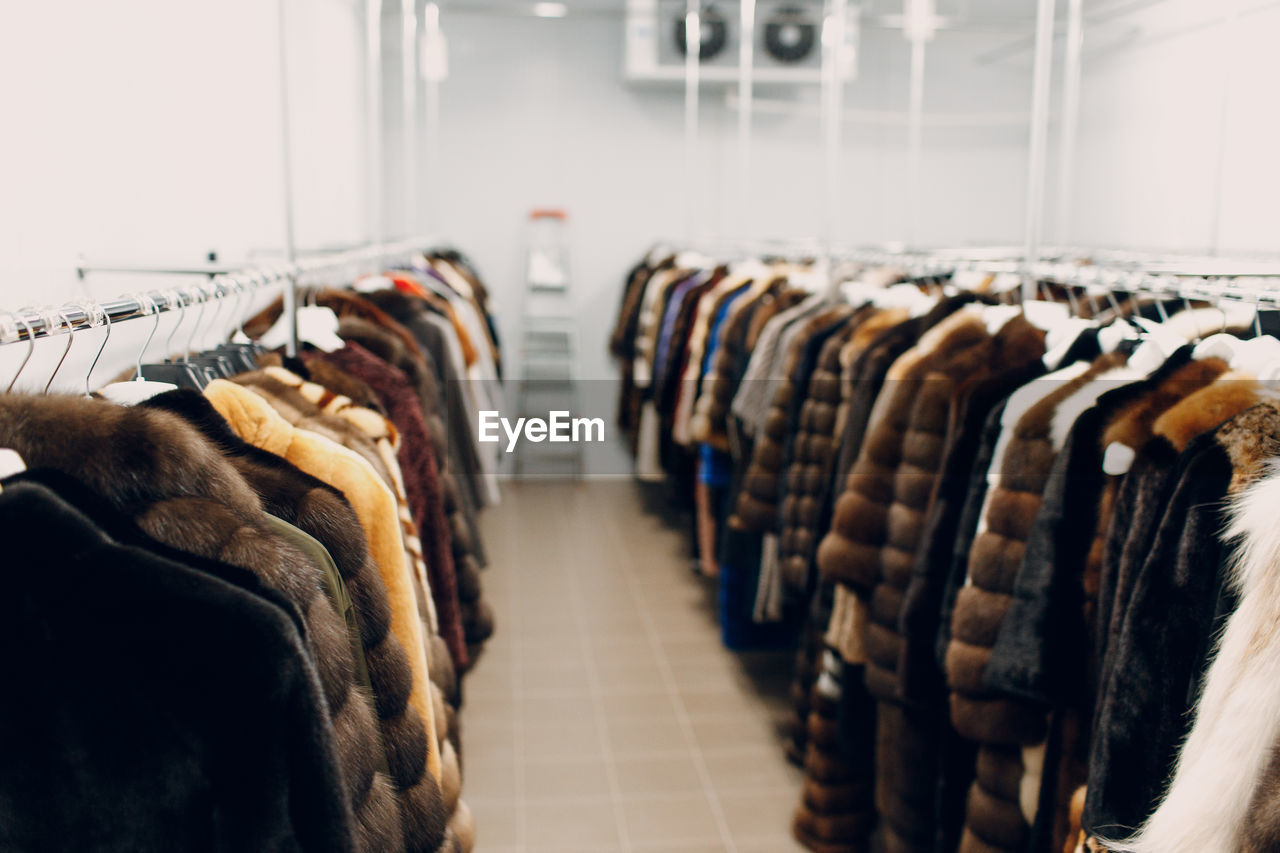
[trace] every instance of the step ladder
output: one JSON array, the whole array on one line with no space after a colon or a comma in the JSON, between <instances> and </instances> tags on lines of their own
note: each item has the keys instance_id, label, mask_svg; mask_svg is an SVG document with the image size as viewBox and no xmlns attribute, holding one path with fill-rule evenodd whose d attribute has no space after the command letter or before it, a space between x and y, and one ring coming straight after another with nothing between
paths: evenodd
<instances>
[{"instance_id":1,"label":"step ladder","mask_svg":"<svg viewBox=\"0 0 1280 853\"><path fill-rule=\"evenodd\" d=\"M572 416L578 412L578 329L569 283L567 251L564 244L564 212L556 210L536 210L531 214L532 232L526 267L525 286L522 298L520 368L516 397L516 417L548 419L550 411L569 411ZM569 477L576 481L583 478L585 463L584 445L577 442L524 441L517 443L513 471L515 480Z\"/></svg>"}]
</instances>

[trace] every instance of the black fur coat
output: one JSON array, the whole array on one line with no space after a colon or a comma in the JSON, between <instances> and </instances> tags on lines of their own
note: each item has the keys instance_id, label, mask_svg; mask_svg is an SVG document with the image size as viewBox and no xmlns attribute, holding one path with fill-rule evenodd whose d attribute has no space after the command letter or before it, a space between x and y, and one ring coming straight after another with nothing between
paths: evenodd
<instances>
[{"instance_id":1,"label":"black fur coat","mask_svg":"<svg viewBox=\"0 0 1280 853\"><path fill-rule=\"evenodd\" d=\"M351 817L324 699L295 613L248 572L199 560L196 568L153 551L127 520L81 493L76 482L34 473L6 481L0 497L0 530L8 544L3 568L7 616L0 623L11 693L0 709L0 849L30 851L301 851L354 851Z\"/></svg>"}]
</instances>

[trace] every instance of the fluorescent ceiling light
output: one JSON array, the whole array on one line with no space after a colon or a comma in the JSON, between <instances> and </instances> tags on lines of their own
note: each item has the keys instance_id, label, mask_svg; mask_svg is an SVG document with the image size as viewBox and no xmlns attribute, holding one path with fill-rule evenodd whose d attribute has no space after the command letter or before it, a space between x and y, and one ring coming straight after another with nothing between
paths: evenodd
<instances>
[{"instance_id":1,"label":"fluorescent ceiling light","mask_svg":"<svg viewBox=\"0 0 1280 853\"><path fill-rule=\"evenodd\" d=\"M565 3L559 2L537 2L533 4L533 14L538 17L551 18L561 18L567 15L568 9Z\"/></svg>"}]
</instances>

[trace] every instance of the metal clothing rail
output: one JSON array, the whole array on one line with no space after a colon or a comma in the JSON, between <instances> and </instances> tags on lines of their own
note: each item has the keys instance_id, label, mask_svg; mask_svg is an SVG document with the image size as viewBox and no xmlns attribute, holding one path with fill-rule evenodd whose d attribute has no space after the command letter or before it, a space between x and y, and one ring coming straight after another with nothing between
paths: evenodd
<instances>
[{"instance_id":1,"label":"metal clothing rail","mask_svg":"<svg viewBox=\"0 0 1280 853\"><path fill-rule=\"evenodd\" d=\"M429 249L436 238L424 237L382 244L370 245L346 251L300 258L292 263L276 262L215 274L208 280L183 288L173 288L123 296L102 302L81 300L58 307L27 308L16 311L0 311L0 344L24 341L99 327L103 325L150 315L157 312L184 309L194 304L227 297L242 298L261 289L285 282L291 284L301 278L346 267L389 263L402 256ZM113 272L142 274L159 272L178 273L208 271L187 269L180 270L143 267L112 267Z\"/></svg>"}]
</instances>

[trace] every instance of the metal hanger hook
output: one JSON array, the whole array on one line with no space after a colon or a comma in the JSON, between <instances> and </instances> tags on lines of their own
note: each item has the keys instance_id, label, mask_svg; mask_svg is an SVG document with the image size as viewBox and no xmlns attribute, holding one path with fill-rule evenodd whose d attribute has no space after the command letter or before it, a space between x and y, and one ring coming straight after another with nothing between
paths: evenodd
<instances>
[{"instance_id":1,"label":"metal hanger hook","mask_svg":"<svg viewBox=\"0 0 1280 853\"><path fill-rule=\"evenodd\" d=\"M13 318L15 325L20 324L24 327L27 333L28 347L25 355L17 371L5 390L6 394L11 392L17 380L21 375L33 355L35 346L34 341L34 331L32 327L23 316L27 309L20 309L18 313L4 312L8 316Z\"/></svg>"},{"instance_id":2,"label":"metal hanger hook","mask_svg":"<svg viewBox=\"0 0 1280 853\"><path fill-rule=\"evenodd\" d=\"M56 309L56 312L51 309L49 316L51 320L54 315L61 318L66 327L67 333L67 344L54 370L41 393L47 395L56 377L68 355L74 339L74 323L70 320L68 307Z\"/></svg>"},{"instance_id":3,"label":"metal hanger hook","mask_svg":"<svg viewBox=\"0 0 1280 853\"><path fill-rule=\"evenodd\" d=\"M208 328L211 333L219 328L219 322L225 302L224 295L225 289L221 282L215 279L207 283L203 283L199 286L202 293L207 293L208 297L213 302L215 309L209 323Z\"/></svg>"},{"instance_id":4,"label":"metal hanger hook","mask_svg":"<svg viewBox=\"0 0 1280 853\"><path fill-rule=\"evenodd\" d=\"M139 292L134 295L144 315L154 314L154 321L151 329L137 357L134 381L143 381L141 372L142 364L145 359L147 350L151 344L158 329L160 318L160 311L156 302L149 293Z\"/></svg>"},{"instance_id":5,"label":"metal hanger hook","mask_svg":"<svg viewBox=\"0 0 1280 853\"><path fill-rule=\"evenodd\" d=\"M180 312L178 320L168 334L165 346L166 351L165 358L173 358L173 340L179 327L184 323L187 311L183 295L178 289L170 289L164 293L167 307L171 309L176 305Z\"/></svg>"},{"instance_id":6,"label":"metal hanger hook","mask_svg":"<svg viewBox=\"0 0 1280 853\"><path fill-rule=\"evenodd\" d=\"M105 322L106 332L103 340L85 376L85 396L91 396L90 386L92 374L110 339L112 326L110 315L99 303L86 301L81 304L85 314L89 320L90 328L96 328L101 322Z\"/></svg>"},{"instance_id":7,"label":"metal hanger hook","mask_svg":"<svg viewBox=\"0 0 1280 853\"><path fill-rule=\"evenodd\" d=\"M190 361L190 354L192 350L196 336L200 329L205 311L205 304L206 300L202 291L194 286L188 286L184 292L192 295L193 300L199 304L199 310L195 322L189 335L187 343L182 356L183 361L189 363Z\"/></svg>"},{"instance_id":8,"label":"metal hanger hook","mask_svg":"<svg viewBox=\"0 0 1280 853\"><path fill-rule=\"evenodd\" d=\"M229 341L237 330L243 331L243 314L242 305L246 290L245 286L237 279L227 274L224 279L232 289L235 295L235 301L225 337Z\"/></svg>"}]
</instances>

